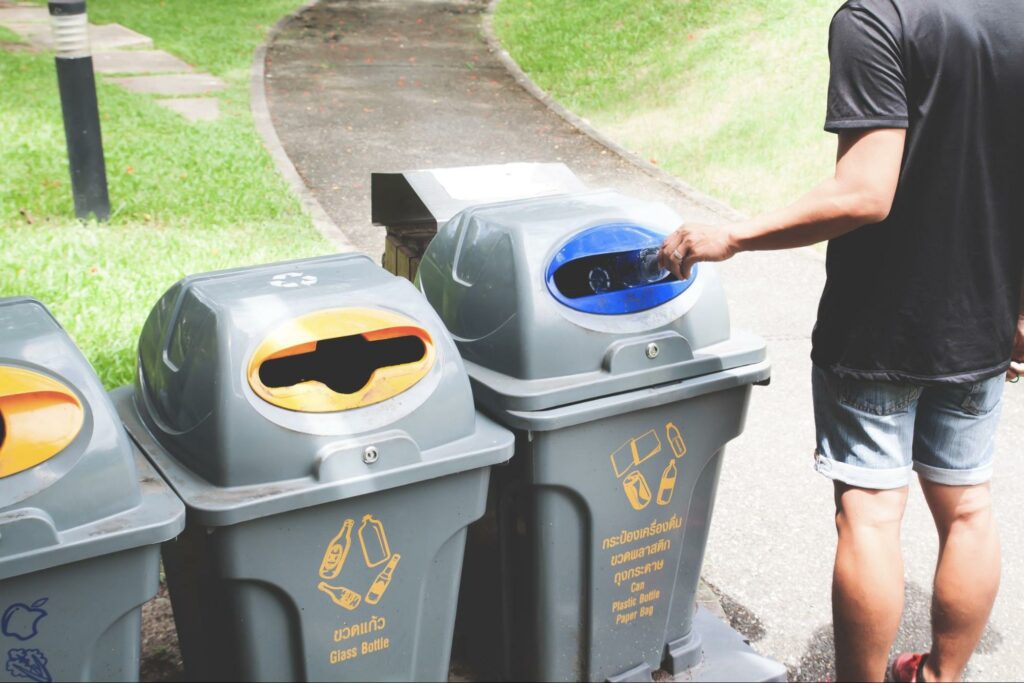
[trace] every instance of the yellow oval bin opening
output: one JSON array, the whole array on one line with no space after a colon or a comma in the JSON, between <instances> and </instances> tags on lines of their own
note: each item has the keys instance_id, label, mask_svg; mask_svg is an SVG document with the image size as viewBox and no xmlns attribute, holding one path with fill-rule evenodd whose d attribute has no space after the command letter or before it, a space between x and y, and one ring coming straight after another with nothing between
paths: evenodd
<instances>
[{"instance_id":1,"label":"yellow oval bin opening","mask_svg":"<svg viewBox=\"0 0 1024 683\"><path fill-rule=\"evenodd\" d=\"M435 362L435 349L430 333L403 316L382 310L347 308L322 311L298 318L278 328L260 344L250 360L248 378L253 391L264 400L279 407L300 412L336 412L375 404L404 392L425 377Z\"/></svg>"},{"instance_id":2,"label":"yellow oval bin opening","mask_svg":"<svg viewBox=\"0 0 1024 683\"><path fill-rule=\"evenodd\" d=\"M84 422L84 409L79 399L68 387L53 379L31 371L14 367L0 366L0 478L19 473L46 461L63 451L78 435Z\"/></svg>"}]
</instances>

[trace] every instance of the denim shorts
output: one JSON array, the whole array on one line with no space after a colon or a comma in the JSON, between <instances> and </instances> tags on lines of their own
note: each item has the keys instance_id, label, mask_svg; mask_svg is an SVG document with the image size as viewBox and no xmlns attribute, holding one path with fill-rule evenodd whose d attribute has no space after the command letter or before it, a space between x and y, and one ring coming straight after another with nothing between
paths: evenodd
<instances>
[{"instance_id":1,"label":"denim shorts","mask_svg":"<svg viewBox=\"0 0 1024 683\"><path fill-rule=\"evenodd\" d=\"M856 487L872 489L892 489L909 485L912 469L923 479L939 484L955 486L977 485L991 480L996 434L1005 382L1003 375L975 383L927 386L846 379L815 365L812 378L817 446L815 457L817 471L827 477Z\"/></svg>"}]
</instances>

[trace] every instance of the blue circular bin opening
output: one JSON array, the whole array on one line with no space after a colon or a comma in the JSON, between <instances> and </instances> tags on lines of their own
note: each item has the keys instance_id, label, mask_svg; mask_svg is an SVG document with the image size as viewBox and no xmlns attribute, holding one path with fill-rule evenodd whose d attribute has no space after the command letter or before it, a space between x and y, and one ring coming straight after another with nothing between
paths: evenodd
<instances>
[{"instance_id":1,"label":"blue circular bin opening","mask_svg":"<svg viewBox=\"0 0 1024 683\"><path fill-rule=\"evenodd\" d=\"M593 227L573 236L553 257L546 270L546 284L551 295L562 304L577 311L602 315L620 315L645 311L667 303L685 292L695 280L698 268L694 267L688 280L681 281L670 275L655 282L642 284L627 283L628 276L624 271L644 250L660 248L665 238L663 234L635 224L617 223ZM595 288L607 291L594 292Z\"/></svg>"}]
</instances>

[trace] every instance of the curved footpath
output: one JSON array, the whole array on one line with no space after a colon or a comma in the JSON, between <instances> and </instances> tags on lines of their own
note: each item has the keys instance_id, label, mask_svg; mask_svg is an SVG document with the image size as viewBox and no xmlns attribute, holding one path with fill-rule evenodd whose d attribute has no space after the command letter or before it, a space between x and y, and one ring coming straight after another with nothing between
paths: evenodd
<instances>
[{"instance_id":1,"label":"curved footpath","mask_svg":"<svg viewBox=\"0 0 1024 683\"><path fill-rule=\"evenodd\" d=\"M283 149L313 197L352 245L378 258L382 250L384 229L370 224L369 176L371 172L520 161L563 161L592 187L608 187L670 204L690 221L721 221L731 211L627 159L570 124L523 87L487 43L484 28L486 0L325 0L282 22L266 49L265 76L266 107ZM771 387L755 389L745 434L730 447L724 468L705 566L704 578L721 591L728 615L760 652L785 662L800 680L821 680L831 675L830 583L834 535L831 485L812 470L813 426L810 387L809 337L824 276L820 257L805 251L740 256L722 267L734 324L768 337L774 370ZM1024 464L1009 427L1024 420L1024 388L1009 387L998 456L996 494L1004 535L1004 586L990 626L967 677L978 680L1015 680L1024 666L1018 605L1024 604L1024 535L1018 533L1020 502L1024 497ZM898 643L902 649L927 645L930 586L936 540L920 491L914 487L906 519L907 613Z\"/></svg>"}]
</instances>

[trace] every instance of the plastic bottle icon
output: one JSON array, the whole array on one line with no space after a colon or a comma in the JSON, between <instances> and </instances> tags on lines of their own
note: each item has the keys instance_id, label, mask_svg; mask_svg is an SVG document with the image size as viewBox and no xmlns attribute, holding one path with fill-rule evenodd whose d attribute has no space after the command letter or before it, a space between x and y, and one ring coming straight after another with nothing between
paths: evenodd
<instances>
[{"instance_id":1,"label":"plastic bottle icon","mask_svg":"<svg viewBox=\"0 0 1024 683\"><path fill-rule=\"evenodd\" d=\"M676 458L682 458L686 453L686 447L679 429L674 423L671 422L666 425L666 436Z\"/></svg>"},{"instance_id":2,"label":"plastic bottle icon","mask_svg":"<svg viewBox=\"0 0 1024 683\"><path fill-rule=\"evenodd\" d=\"M367 568L374 568L388 561L392 556L385 530L382 522L373 518L371 514L363 517L358 533Z\"/></svg>"},{"instance_id":3,"label":"plastic bottle icon","mask_svg":"<svg viewBox=\"0 0 1024 683\"><path fill-rule=\"evenodd\" d=\"M674 493L678 472L675 459L669 461L662 475L657 496L657 504L660 506L666 506L670 504Z\"/></svg>"},{"instance_id":4,"label":"plastic bottle icon","mask_svg":"<svg viewBox=\"0 0 1024 683\"><path fill-rule=\"evenodd\" d=\"M372 605L376 605L380 600L389 587L393 577L394 572L401 559L401 554L396 554L391 557L386 566L375 579L366 597L366 603Z\"/></svg>"},{"instance_id":5,"label":"plastic bottle icon","mask_svg":"<svg viewBox=\"0 0 1024 683\"><path fill-rule=\"evenodd\" d=\"M669 271L661 267L658 261L658 248L650 247L621 255L618 261L619 276L626 287L636 287L655 283L669 276Z\"/></svg>"},{"instance_id":6,"label":"plastic bottle icon","mask_svg":"<svg viewBox=\"0 0 1024 683\"><path fill-rule=\"evenodd\" d=\"M632 507L638 511L645 509L651 503L652 495L650 489L646 480L641 472L637 471L632 471L623 481L623 486L627 497Z\"/></svg>"},{"instance_id":7,"label":"plastic bottle icon","mask_svg":"<svg viewBox=\"0 0 1024 683\"><path fill-rule=\"evenodd\" d=\"M351 534L354 527L354 520L346 519L339 532L332 540L325 552L320 568L319 574L322 579L330 580L334 579L341 573L351 546Z\"/></svg>"},{"instance_id":8,"label":"plastic bottle icon","mask_svg":"<svg viewBox=\"0 0 1024 683\"><path fill-rule=\"evenodd\" d=\"M345 587L335 586L328 585L325 581L318 584L318 589L328 595L335 604L349 611L353 611L357 609L363 600L360 594Z\"/></svg>"}]
</instances>

